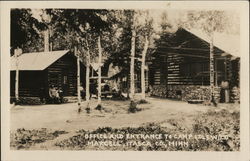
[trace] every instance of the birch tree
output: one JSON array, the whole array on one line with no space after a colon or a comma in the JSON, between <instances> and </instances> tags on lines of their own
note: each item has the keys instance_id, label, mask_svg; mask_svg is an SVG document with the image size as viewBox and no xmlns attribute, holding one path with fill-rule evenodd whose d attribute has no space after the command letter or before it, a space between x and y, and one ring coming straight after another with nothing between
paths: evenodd
<instances>
[{"instance_id":1,"label":"birch tree","mask_svg":"<svg viewBox=\"0 0 250 161\"><path fill-rule=\"evenodd\" d=\"M144 101L145 101L146 98L145 93L145 66L146 56L148 49L149 43L148 36L145 36L145 41L144 48L142 53L141 66L141 100Z\"/></svg>"},{"instance_id":2,"label":"birch tree","mask_svg":"<svg viewBox=\"0 0 250 161\"><path fill-rule=\"evenodd\" d=\"M97 35L101 36L101 29L105 30L109 25L103 17L109 12L106 10L92 10L70 9L46 9L47 14L51 15L51 23L53 27L53 31L54 33L52 39L57 40L61 42L57 48L69 49L74 51L74 48L77 47L76 51L79 51L79 59L85 60L86 64L86 99L87 103L86 110L88 112L90 111L89 100L89 71L90 59L91 55L95 55L95 48L93 44L96 44L95 38ZM80 104L79 106L78 112L82 111ZM78 90L78 101L80 95ZM79 81L77 81L78 85L79 87ZM79 100L78 103L79 105Z\"/></svg>"},{"instance_id":3,"label":"birch tree","mask_svg":"<svg viewBox=\"0 0 250 161\"><path fill-rule=\"evenodd\" d=\"M96 109L100 110L102 109L101 100L101 94L102 96L101 91L101 84L102 80L100 79L102 79L101 70L102 64L101 66L102 62L102 55L101 42L101 38L99 34L98 39L98 43L97 41L98 45L98 101Z\"/></svg>"},{"instance_id":4,"label":"birch tree","mask_svg":"<svg viewBox=\"0 0 250 161\"><path fill-rule=\"evenodd\" d=\"M87 56L86 54L86 110L88 114L90 111L90 87L89 89L90 81L89 77L90 73L90 53L89 48L88 39L86 36L86 39L85 39L87 51L86 52Z\"/></svg>"},{"instance_id":5,"label":"birch tree","mask_svg":"<svg viewBox=\"0 0 250 161\"><path fill-rule=\"evenodd\" d=\"M131 56L130 69L130 80L131 78L130 85L130 90L131 96L130 96L131 101L134 101L135 88L134 77L134 70L135 54L135 41L136 33L133 23L132 25L132 29L131 44L131 54L130 58Z\"/></svg>"},{"instance_id":6,"label":"birch tree","mask_svg":"<svg viewBox=\"0 0 250 161\"><path fill-rule=\"evenodd\" d=\"M207 11L190 11L188 12L186 18L187 16L186 22L183 24L189 27L193 27L201 29L204 33L206 33L209 38L209 53L210 57L209 61L210 75L210 100L216 107L216 103L214 99L214 88L215 84L214 79L215 74L214 69L214 43L214 33L217 32L222 32L226 30L227 23L228 25L229 23L228 18L226 15L225 11L213 10L211 10Z\"/></svg>"},{"instance_id":7,"label":"birch tree","mask_svg":"<svg viewBox=\"0 0 250 161\"><path fill-rule=\"evenodd\" d=\"M131 42L130 59L130 104L129 111L132 112L136 112L137 110L136 104L134 99L135 91L135 82L134 78L135 74L134 72L135 58L135 49L136 41L135 43L136 35L136 31L135 20L136 22L135 12L132 11L130 17L132 20L130 26L131 24Z\"/></svg>"},{"instance_id":8,"label":"birch tree","mask_svg":"<svg viewBox=\"0 0 250 161\"><path fill-rule=\"evenodd\" d=\"M74 49L74 53L77 58L77 97L79 109L79 113L80 111L80 107L81 99L81 95L80 86L81 88L80 81L80 56L78 50L77 52L77 48L75 45Z\"/></svg>"},{"instance_id":9,"label":"birch tree","mask_svg":"<svg viewBox=\"0 0 250 161\"><path fill-rule=\"evenodd\" d=\"M139 102L146 102L145 89L145 66L146 58L148 51L150 40L149 40L151 37L153 33L153 20L151 16L150 18L149 11L145 11L144 15L145 21L143 25L142 23L142 35L144 38L144 44L142 53L141 66L141 101Z\"/></svg>"},{"instance_id":10,"label":"birch tree","mask_svg":"<svg viewBox=\"0 0 250 161\"><path fill-rule=\"evenodd\" d=\"M16 69L15 84L15 103L18 104L19 100L19 59L18 57L22 54L22 50L20 48L16 48L18 49L15 49L14 53L16 64Z\"/></svg>"}]
</instances>

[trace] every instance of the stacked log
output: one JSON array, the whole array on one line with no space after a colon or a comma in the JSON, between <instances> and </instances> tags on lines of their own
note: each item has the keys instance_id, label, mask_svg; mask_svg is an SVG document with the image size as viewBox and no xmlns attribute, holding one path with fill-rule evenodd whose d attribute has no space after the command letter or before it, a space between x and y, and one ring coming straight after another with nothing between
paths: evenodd
<instances>
[{"instance_id":1,"label":"stacked log","mask_svg":"<svg viewBox=\"0 0 250 161\"><path fill-rule=\"evenodd\" d=\"M236 103L240 103L240 88L236 87L233 87L231 91L231 93L230 98L231 102Z\"/></svg>"},{"instance_id":2,"label":"stacked log","mask_svg":"<svg viewBox=\"0 0 250 161\"><path fill-rule=\"evenodd\" d=\"M214 87L214 98L217 103L219 103L220 99L221 87Z\"/></svg>"},{"instance_id":3,"label":"stacked log","mask_svg":"<svg viewBox=\"0 0 250 161\"><path fill-rule=\"evenodd\" d=\"M166 98L167 96L167 90L165 85L155 85L154 87L153 85L151 92L151 96L158 96L156 97Z\"/></svg>"},{"instance_id":4,"label":"stacked log","mask_svg":"<svg viewBox=\"0 0 250 161\"><path fill-rule=\"evenodd\" d=\"M167 88L163 85L156 85L158 86L153 86L151 93L152 96L156 96L164 98L179 99L180 99L184 101L193 100L210 100L211 92L210 88L209 86L191 85L168 85ZM214 90L214 97L217 103L220 99L220 92L221 88L219 87L215 87Z\"/></svg>"}]
</instances>

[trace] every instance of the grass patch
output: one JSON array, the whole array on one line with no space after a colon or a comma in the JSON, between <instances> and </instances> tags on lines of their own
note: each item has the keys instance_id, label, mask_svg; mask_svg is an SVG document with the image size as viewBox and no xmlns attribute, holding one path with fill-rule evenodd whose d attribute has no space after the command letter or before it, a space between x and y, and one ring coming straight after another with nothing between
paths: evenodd
<instances>
[{"instance_id":1,"label":"grass patch","mask_svg":"<svg viewBox=\"0 0 250 161\"><path fill-rule=\"evenodd\" d=\"M150 123L139 127L131 128L132 127L120 128L104 127L91 131L79 130L76 135L72 137L56 143L55 146L59 146L61 149L82 150L118 150L127 151L131 150L136 151L238 151L240 147L240 141L239 137L240 133L239 116L240 118L239 111L230 112L226 110L221 110L217 111L213 109L205 113L196 115L193 120L193 124L188 128L183 128L183 121L176 119L169 119L168 121L174 128L161 127L160 123ZM158 139L154 139L150 138L147 139L143 138L129 138L131 139L125 137L128 134L140 134L144 135L161 134L162 138ZM101 134L107 134L120 135L125 136L122 138L115 139L113 138L85 138L86 134L90 134L94 135ZM110 142L119 141L122 146L107 146L96 144L97 145L89 144L89 142L92 142L98 143L103 142ZM187 139L187 138L182 139L173 137L176 135L179 136L187 135L191 135L192 137ZM143 144L130 144L131 141L136 143L145 141L148 143L147 145ZM180 144L177 144L181 142L188 142L187 147ZM228 136L228 138L221 138L218 136ZM210 139L204 139L202 138L210 136ZM171 135L172 137L168 138L166 137Z\"/></svg>"},{"instance_id":2,"label":"grass patch","mask_svg":"<svg viewBox=\"0 0 250 161\"><path fill-rule=\"evenodd\" d=\"M45 128L41 128L43 129L35 130L18 129L15 131L10 133L10 147L14 149L30 149L28 148L35 144L44 142L48 140L52 140L62 134L66 134L68 132L64 131L54 131L52 132Z\"/></svg>"}]
</instances>

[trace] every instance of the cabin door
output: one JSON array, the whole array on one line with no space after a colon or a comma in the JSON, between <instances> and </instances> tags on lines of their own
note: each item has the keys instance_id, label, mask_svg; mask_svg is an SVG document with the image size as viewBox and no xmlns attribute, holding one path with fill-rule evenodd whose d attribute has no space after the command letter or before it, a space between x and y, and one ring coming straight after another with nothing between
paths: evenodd
<instances>
[{"instance_id":1,"label":"cabin door","mask_svg":"<svg viewBox=\"0 0 250 161\"><path fill-rule=\"evenodd\" d=\"M69 80L68 75L68 70L64 70L63 72L62 79L62 89L65 97L66 96L67 96L69 92L69 82L68 78Z\"/></svg>"},{"instance_id":2,"label":"cabin door","mask_svg":"<svg viewBox=\"0 0 250 161\"><path fill-rule=\"evenodd\" d=\"M59 87L60 85L60 74L58 73L49 73L49 86L52 85L56 87Z\"/></svg>"}]
</instances>

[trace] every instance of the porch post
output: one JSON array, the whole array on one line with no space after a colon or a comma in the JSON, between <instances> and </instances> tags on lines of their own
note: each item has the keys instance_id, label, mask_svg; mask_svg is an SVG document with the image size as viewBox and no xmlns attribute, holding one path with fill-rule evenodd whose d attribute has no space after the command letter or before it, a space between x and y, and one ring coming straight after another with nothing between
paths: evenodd
<instances>
[{"instance_id":1,"label":"porch post","mask_svg":"<svg viewBox=\"0 0 250 161\"><path fill-rule=\"evenodd\" d=\"M218 84L218 76L217 63L217 59L214 59L215 63L214 67L215 69L215 85L217 88Z\"/></svg>"}]
</instances>

